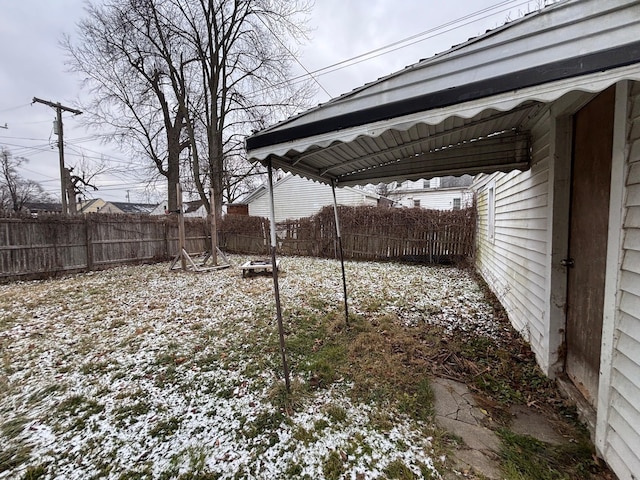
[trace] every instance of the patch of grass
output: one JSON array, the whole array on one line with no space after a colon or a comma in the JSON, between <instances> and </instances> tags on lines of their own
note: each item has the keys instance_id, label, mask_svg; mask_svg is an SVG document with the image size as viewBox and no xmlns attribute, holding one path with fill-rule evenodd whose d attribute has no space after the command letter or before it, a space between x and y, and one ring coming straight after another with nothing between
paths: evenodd
<instances>
[{"instance_id":1,"label":"patch of grass","mask_svg":"<svg viewBox=\"0 0 640 480\"><path fill-rule=\"evenodd\" d=\"M45 477L47 473L47 469L45 465L40 465L33 467L28 467L26 471L22 477L22 480L37 480Z\"/></svg>"},{"instance_id":2,"label":"patch of grass","mask_svg":"<svg viewBox=\"0 0 640 480\"><path fill-rule=\"evenodd\" d=\"M500 454L503 470L508 480L582 480L590 478L592 473L596 473L600 467L594 463L593 457L594 451L589 442L584 440L563 445L551 445L535 439L529 436L516 434L506 429L500 429L498 433L502 441Z\"/></svg>"},{"instance_id":3,"label":"patch of grass","mask_svg":"<svg viewBox=\"0 0 640 480\"><path fill-rule=\"evenodd\" d=\"M125 320L121 318L116 318L118 319L113 319L110 323L108 327L110 329L116 329L126 325L126 324Z\"/></svg>"},{"instance_id":4,"label":"patch of grass","mask_svg":"<svg viewBox=\"0 0 640 480\"><path fill-rule=\"evenodd\" d=\"M316 441L316 436L311 432L303 427L298 425L293 429L292 437L297 441L307 445L315 441Z\"/></svg>"},{"instance_id":5,"label":"patch of grass","mask_svg":"<svg viewBox=\"0 0 640 480\"><path fill-rule=\"evenodd\" d=\"M120 406L113 411L113 418L116 426L120 428L126 425L130 425L137 422L137 417L147 414L151 408L151 404L145 401L139 401L133 404Z\"/></svg>"},{"instance_id":6,"label":"patch of grass","mask_svg":"<svg viewBox=\"0 0 640 480\"><path fill-rule=\"evenodd\" d=\"M285 471L285 477L288 478L293 478L298 477L302 474L303 468L300 464L296 463L293 463L289 465Z\"/></svg>"},{"instance_id":7,"label":"patch of grass","mask_svg":"<svg viewBox=\"0 0 640 480\"><path fill-rule=\"evenodd\" d=\"M173 364L169 364L167 367L161 370L156 374L154 382L157 387L162 388L170 384L176 383L177 375L177 367Z\"/></svg>"},{"instance_id":8,"label":"patch of grass","mask_svg":"<svg viewBox=\"0 0 640 480\"><path fill-rule=\"evenodd\" d=\"M264 440L260 442L260 445L256 451L260 454L260 450L268 448L274 445L279 441L279 437L277 431L283 423L288 423L289 421L281 411L277 410L273 412L266 411L259 413L253 421L247 423L244 428L245 437L249 439L255 439L260 437Z\"/></svg>"},{"instance_id":9,"label":"patch of grass","mask_svg":"<svg viewBox=\"0 0 640 480\"><path fill-rule=\"evenodd\" d=\"M430 419L433 414L433 408L434 396L430 386L428 378L425 377L418 382L414 391L410 393L406 392L403 393L399 400L399 410L415 419L426 421Z\"/></svg>"},{"instance_id":10,"label":"patch of grass","mask_svg":"<svg viewBox=\"0 0 640 480\"><path fill-rule=\"evenodd\" d=\"M174 416L166 420L162 420L157 423L154 427L149 430L149 434L151 437L158 438L163 441L164 441L178 430L181 422L177 417Z\"/></svg>"},{"instance_id":11,"label":"patch of grass","mask_svg":"<svg viewBox=\"0 0 640 480\"><path fill-rule=\"evenodd\" d=\"M327 420L323 419L319 419L314 422L314 430L318 432L322 432L322 431L330 426L330 424Z\"/></svg>"},{"instance_id":12,"label":"patch of grass","mask_svg":"<svg viewBox=\"0 0 640 480\"><path fill-rule=\"evenodd\" d=\"M3 446L0 450L0 473L11 470L29 461L30 457L31 448L21 442L16 445Z\"/></svg>"},{"instance_id":13,"label":"patch of grass","mask_svg":"<svg viewBox=\"0 0 640 480\"><path fill-rule=\"evenodd\" d=\"M223 474L211 472L206 468L206 453L203 448L189 447L188 448L172 456L170 462L170 467L164 471L158 476L158 480L217 480ZM180 474L180 469L184 470L185 463L189 471Z\"/></svg>"},{"instance_id":14,"label":"patch of grass","mask_svg":"<svg viewBox=\"0 0 640 480\"><path fill-rule=\"evenodd\" d=\"M414 480L416 477L414 473L400 460L395 460L390 463L387 466L384 470L385 473L389 479L408 480Z\"/></svg>"},{"instance_id":15,"label":"patch of grass","mask_svg":"<svg viewBox=\"0 0 640 480\"><path fill-rule=\"evenodd\" d=\"M346 351L344 340L332 330L335 313L329 313L325 315L319 315L315 312L299 309L287 313L292 317L291 331L287 333L287 349L291 359L291 363L299 365L299 369L309 373L309 385L313 388L326 388L339 378L338 370L346 361Z\"/></svg>"},{"instance_id":16,"label":"patch of grass","mask_svg":"<svg viewBox=\"0 0 640 480\"><path fill-rule=\"evenodd\" d=\"M24 429L24 425L28 422L28 418L24 416L18 416L11 420L5 422L0 425L0 430L4 435L10 439L13 439L17 437L22 433Z\"/></svg>"},{"instance_id":17,"label":"patch of grass","mask_svg":"<svg viewBox=\"0 0 640 480\"><path fill-rule=\"evenodd\" d=\"M324 461L322 467L324 475L327 480L337 480L341 479L345 471L344 463L339 453L333 450Z\"/></svg>"},{"instance_id":18,"label":"patch of grass","mask_svg":"<svg viewBox=\"0 0 640 480\"><path fill-rule=\"evenodd\" d=\"M222 473L212 472L186 472L177 477L178 480L217 480L222 477Z\"/></svg>"},{"instance_id":19,"label":"patch of grass","mask_svg":"<svg viewBox=\"0 0 640 480\"><path fill-rule=\"evenodd\" d=\"M39 390L32 394L29 398L29 403L36 403L41 401L53 394L59 392L64 392L67 388L67 386L59 383L51 384Z\"/></svg>"},{"instance_id":20,"label":"patch of grass","mask_svg":"<svg viewBox=\"0 0 640 480\"><path fill-rule=\"evenodd\" d=\"M345 409L341 407L336 405L330 404L324 408L325 412L333 423L340 423L345 421L347 417L347 413Z\"/></svg>"},{"instance_id":21,"label":"patch of grass","mask_svg":"<svg viewBox=\"0 0 640 480\"><path fill-rule=\"evenodd\" d=\"M70 421L68 428L72 430L77 429L79 430L85 428L87 422L91 417L100 413L104 410L104 406L93 400L87 398L82 395L74 395L61 402L56 409L57 419ZM58 424L56 429L60 431L62 425Z\"/></svg>"},{"instance_id":22,"label":"patch of grass","mask_svg":"<svg viewBox=\"0 0 640 480\"><path fill-rule=\"evenodd\" d=\"M268 392L267 397L272 405L288 415L292 415L294 412L299 410L305 403L309 396L307 388L299 379L295 379L291 382L290 391L287 391L286 386L284 381L277 382Z\"/></svg>"},{"instance_id":23,"label":"patch of grass","mask_svg":"<svg viewBox=\"0 0 640 480\"><path fill-rule=\"evenodd\" d=\"M2 369L6 375L11 375L14 371L12 364L12 360L8 350L3 341L0 345L0 355L2 359Z\"/></svg>"},{"instance_id":24,"label":"patch of grass","mask_svg":"<svg viewBox=\"0 0 640 480\"><path fill-rule=\"evenodd\" d=\"M387 300L382 298L378 296L373 296L373 295L363 300L361 307L365 312L370 313L374 313L380 311L383 305L387 304Z\"/></svg>"},{"instance_id":25,"label":"patch of grass","mask_svg":"<svg viewBox=\"0 0 640 480\"><path fill-rule=\"evenodd\" d=\"M109 368L110 364L106 361L99 362L88 362L82 365L80 369L81 373L86 375L93 374L98 374L105 373Z\"/></svg>"},{"instance_id":26,"label":"patch of grass","mask_svg":"<svg viewBox=\"0 0 640 480\"><path fill-rule=\"evenodd\" d=\"M129 470L121 474L118 478L118 480L152 480L153 476L152 469L150 465L145 465L137 469Z\"/></svg>"},{"instance_id":27,"label":"patch of grass","mask_svg":"<svg viewBox=\"0 0 640 480\"><path fill-rule=\"evenodd\" d=\"M440 479L441 477L440 475L427 465L421 462L418 462L418 466L422 475L423 479L427 480L431 480Z\"/></svg>"},{"instance_id":28,"label":"patch of grass","mask_svg":"<svg viewBox=\"0 0 640 480\"><path fill-rule=\"evenodd\" d=\"M352 438L346 448L346 452L345 452L347 456L356 456L356 457L365 455L370 456L372 455L373 451L372 447L366 442L365 436L361 433L357 432Z\"/></svg>"}]
</instances>

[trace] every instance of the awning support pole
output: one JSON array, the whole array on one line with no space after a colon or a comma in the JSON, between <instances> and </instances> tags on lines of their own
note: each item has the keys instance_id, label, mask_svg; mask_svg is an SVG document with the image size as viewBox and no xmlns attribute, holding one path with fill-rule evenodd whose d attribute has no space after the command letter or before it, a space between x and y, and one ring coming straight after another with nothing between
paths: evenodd
<instances>
[{"instance_id":1,"label":"awning support pole","mask_svg":"<svg viewBox=\"0 0 640 480\"><path fill-rule=\"evenodd\" d=\"M345 272L341 234L337 204L337 201L335 187L336 182L332 179L331 186L332 186L333 200L335 218L336 232L338 244L339 255L341 264L343 287L344 300L345 316L345 321L348 326L349 322L348 305L347 294L346 277Z\"/></svg>"},{"instance_id":2,"label":"awning support pole","mask_svg":"<svg viewBox=\"0 0 640 480\"><path fill-rule=\"evenodd\" d=\"M277 320L278 324L280 348L287 392L290 392L290 382L289 371L286 352L282 313L279 290L278 269L276 259L276 249L277 243L276 232L275 211L273 187L272 162L269 159L268 168L268 181L270 208L270 224L271 246L271 256L275 299Z\"/></svg>"}]
</instances>

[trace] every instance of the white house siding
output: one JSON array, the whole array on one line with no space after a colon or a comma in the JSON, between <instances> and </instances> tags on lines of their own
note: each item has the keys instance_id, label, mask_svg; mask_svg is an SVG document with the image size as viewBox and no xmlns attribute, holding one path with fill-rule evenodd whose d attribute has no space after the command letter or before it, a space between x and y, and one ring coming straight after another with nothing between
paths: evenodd
<instances>
[{"instance_id":1,"label":"white house siding","mask_svg":"<svg viewBox=\"0 0 640 480\"><path fill-rule=\"evenodd\" d=\"M501 173L480 177L475 183L478 211L478 239L476 264L480 272L503 305L512 323L530 343L543 370L550 374L548 327L546 316L549 294L547 290L549 241L548 236L548 226L550 221L549 192L549 112L541 115L532 130L532 168L524 172L515 171L507 174ZM489 238L489 219L488 189L494 187L495 207L494 214L495 222L494 239Z\"/></svg>"},{"instance_id":2,"label":"white house siding","mask_svg":"<svg viewBox=\"0 0 640 480\"><path fill-rule=\"evenodd\" d=\"M614 349L612 359L610 399L609 403L608 424L604 453L606 459L621 479L639 478L640 472L640 294L640 85L635 83L631 92L628 166L626 184L626 196L623 228L622 263L620 271L618 296L620 300L618 316L614 336Z\"/></svg>"},{"instance_id":3,"label":"white house siding","mask_svg":"<svg viewBox=\"0 0 640 480\"><path fill-rule=\"evenodd\" d=\"M466 208L472 204L473 194L470 190L466 189L454 188L456 189L443 189L412 191L411 190L405 191L400 190L390 193L388 196L398 202L403 207L411 208L415 206L414 200L420 200L419 208L442 210L453 210L454 200L456 198L460 199L461 208Z\"/></svg>"},{"instance_id":4,"label":"white house siding","mask_svg":"<svg viewBox=\"0 0 640 480\"><path fill-rule=\"evenodd\" d=\"M274 205L276 222L307 217L317 213L324 207L333 204L333 196L331 186L305 179L295 175L291 175L276 183L274 190ZM355 206L368 205L377 206L377 199L366 193L349 187L344 188L336 188L336 197L338 205ZM265 188L265 193L249 203L248 207L249 215L253 216L270 217L269 195Z\"/></svg>"}]
</instances>

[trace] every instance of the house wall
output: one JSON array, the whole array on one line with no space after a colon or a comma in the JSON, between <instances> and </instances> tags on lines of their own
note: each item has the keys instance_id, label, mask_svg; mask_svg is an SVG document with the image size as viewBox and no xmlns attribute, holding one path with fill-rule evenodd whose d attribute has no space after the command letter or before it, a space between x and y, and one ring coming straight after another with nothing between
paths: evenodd
<instances>
[{"instance_id":1,"label":"house wall","mask_svg":"<svg viewBox=\"0 0 640 480\"><path fill-rule=\"evenodd\" d=\"M634 81L631 85L628 106L628 123L624 131L627 135L626 160L622 173L626 186L621 195L624 207L621 216L623 224L616 296L618 306L613 319L612 354L610 360L610 370L605 371L608 380L601 390L606 400L607 410L599 411L597 445L600 452L621 479L637 478L640 467L640 384L640 84Z\"/></svg>"},{"instance_id":2,"label":"house wall","mask_svg":"<svg viewBox=\"0 0 640 480\"><path fill-rule=\"evenodd\" d=\"M560 356L566 297L566 271L558 262L566 256L571 144L571 112L577 111L585 98L577 97L560 99L540 117L532 130L533 158L532 168L528 171L478 176L474 182L478 211L478 236L477 267L491 288L501 301L514 325L529 340L543 371L552 376L562 363ZM631 480L640 472L640 351L640 87L638 82L620 82L617 87L609 235L601 369L595 441L598 450L620 479ZM489 197L491 188L494 193L494 233L491 239Z\"/></svg>"},{"instance_id":3,"label":"house wall","mask_svg":"<svg viewBox=\"0 0 640 480\"><path fill-rule=\"evenodd\" d=\"M547 109L537 120L532 129L532 169L522 172L514 171L507 174L501 173L479 176L474 183L478 212L478 229L476 263L478 269L501 302L514 326L530 343L540 365L547 374L552 374L551 367L553 360L550 348L548 330L549 293L547 284L550 244L549 236L550 222L550 148L550 114ZM490 197L494 199L493 213L489 204ZM493 229L490 224L490 217L494 219Z\"/></svg>"},{"instance_id":4,"label":"house wall","mask_svg":"<svg viewBox=\"0 0 640 480\"><path fill-rule=\"evenodd\" d=\"M304 179L294 175L292 175L276 184L274 191L274 198L275 218L276 222L307 217L319 212L324 207L333 204L332 186ZM377 199L352 188L336 188L336 197L338 205L353 206L369 205L377 206ZM267 191L248 205L249 216L270 217L269 195Z\"/></svg>"},{"instance_id":5,"label":"house wall","mask_svg":"<svg viewBox=\"0 0 640 480\"><path fill-rule=\"evenodd\" d=\"M472 205L473 197L473 193L468 189L457 189L414 190L398 191L389 193L388 196L397 202L396 206L400 206L408 208L412 208L415 206L414 201L419 199L420 203L420 208L443 210L452 210L455 197L461 200L461 208L465 208Z\"/></svg>"}]
</instances>

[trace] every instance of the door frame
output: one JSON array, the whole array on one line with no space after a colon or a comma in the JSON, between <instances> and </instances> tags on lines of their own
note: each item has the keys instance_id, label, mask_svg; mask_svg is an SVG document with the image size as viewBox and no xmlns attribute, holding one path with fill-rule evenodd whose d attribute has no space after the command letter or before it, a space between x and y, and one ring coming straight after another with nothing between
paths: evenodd
<instances>
[{"instance_id":1,"label":"door frame","mask_svg":"<svg viewBox=\"0 0 640 480\"><path fill-rule=\"evenodd\" d=\"M573 123L573 115L598 94L573 92L556 101L550 108L549 198L548 241L547 267L549 274L546 283L548 304L546 313L548 329L547 372L551 379L564 372L566 349L565 339L566 329L567 277L566 268L559 263L568 256L570 205L571 199ZM590 427L594 430L596 447L601 455L603 452L608 419L612 365L616 327L619 321L619 284L622 256L624 199L626 195L625 179L628 148L626 141L628 126L628 104L630 85L629 81L621 81L616 84L614 112L614 126L609 211L609 222L605 278L605 293L600 363L597 411L582 412L585 419L591 418ZM579 409L590 407L586 401L576 398Z\"/></svg>"},{"instance_id":2,"label":"door frame","mask_svg":"<svg viewBox=\"0 0 640 480\"><path fill-rule=\"evenodd\" d=\"M598 395L598 406L596 428L596 447L600 453L604 455L606 432L608 427L609 405L611 390L611 381L613 358L616 341L616 332L620 319L620 291L619 286L621 269L623 258L623 244L624 240L623 227L625 206L628 147L627 140L630 81L617 82L615 96L610 200L609 209L609 225L605 280L602 342L601 347L600 380Z\"/></svg>"}]
</instances>

